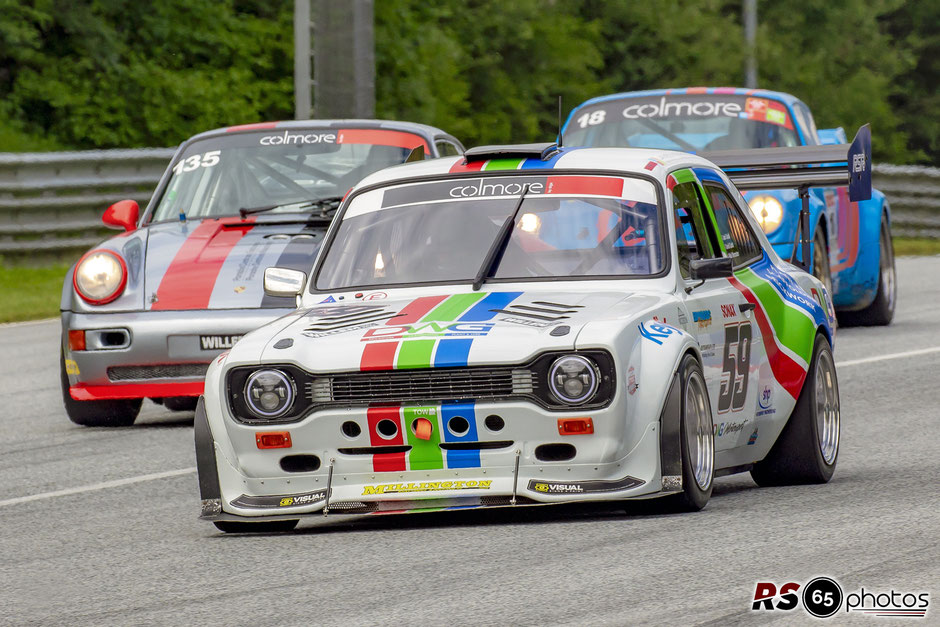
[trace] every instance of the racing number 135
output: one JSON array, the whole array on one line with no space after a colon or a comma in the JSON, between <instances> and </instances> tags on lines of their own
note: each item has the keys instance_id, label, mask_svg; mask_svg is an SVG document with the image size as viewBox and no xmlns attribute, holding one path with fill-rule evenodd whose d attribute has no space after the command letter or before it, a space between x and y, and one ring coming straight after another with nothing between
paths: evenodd
<instances>
[{"instance_id":1,"label":"racing number 135","mask_svg":"<svg viewBox=\"0 0 940 627\"><path fill-rule=\"evenodd\" d=\"M752 332L750 321L745 321L739 324L732 324L725 326L725 337L723 367L718 402L718 412L739 411L743 408L746 400L749 374Z\"/></svg>"}]
</instances>

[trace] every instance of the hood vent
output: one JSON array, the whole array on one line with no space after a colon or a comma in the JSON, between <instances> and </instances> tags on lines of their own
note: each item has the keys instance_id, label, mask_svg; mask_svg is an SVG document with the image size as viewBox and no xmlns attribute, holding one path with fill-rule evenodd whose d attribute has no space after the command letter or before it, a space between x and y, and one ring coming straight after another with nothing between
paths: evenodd
<instances>
[{"instance_id":1,"label":"hood vent","mask_svg":"<svg viewBox=\"0 0 940 627\"><path fill-rule=\"evenodd\" d=\"M494 309L490 311L543 321L552 322L563 320L569 318L569 314L577 313L578 309L583 308L583 305L566 305L541 301L534 301L531 305L521 304L517 304L511 305L505 309Z\"/></svg>"},{"instance_id":2,"label":"hood vent","mask_svg":"<svg viewBox=\"0 0 940 627\"><path fill-rule=\"evenodd\" d=\"M324 332L337 330L391 319L403 315L392 311L384 309L380 310L362 311L342 316L322 317L308 327L303 330L307 332Z\"/></svg>"}]
</instances>

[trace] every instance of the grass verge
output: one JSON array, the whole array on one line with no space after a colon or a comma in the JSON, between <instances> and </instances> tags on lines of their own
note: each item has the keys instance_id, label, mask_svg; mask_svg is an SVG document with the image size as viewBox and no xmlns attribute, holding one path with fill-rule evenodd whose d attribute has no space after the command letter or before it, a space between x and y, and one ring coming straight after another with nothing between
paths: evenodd
<instances>
[{"instance_id":1,"label":"grass verge","mask_svg":"<svg viewBox=\"0 0 940 627\"><path fill-rule=\"evenodd\" d=\"M71 264L56 264L39 267L29 267L0 265L0 323L22 321L49 318L58 316L63 280Z\"/></svg>"},{"instance_id":2,"label":"grass verge","mask_svg":"<svg viewBox=\"0 0 940 627\"><path fill-rule=\"evenodd\" d=\"M893 241L896 256L914 256L935 255L940 254L940 239L932 238L920 238L894 237Z\"/></svg>"}]
</instances>

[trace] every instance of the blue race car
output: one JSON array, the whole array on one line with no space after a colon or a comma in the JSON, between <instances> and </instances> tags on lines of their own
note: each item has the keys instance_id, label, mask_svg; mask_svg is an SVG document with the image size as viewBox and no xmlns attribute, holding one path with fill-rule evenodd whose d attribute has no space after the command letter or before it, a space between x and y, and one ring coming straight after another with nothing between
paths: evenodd
<instances>
[{"instance_id":1,"label":"blue race car","mask_svg":"<svg viewBox=\"0 0 940 627\"><path fill-rule=\"evenodd\" d=\"M847 142L843 128L818 130L807 105L790 94L761 90L698 87L621 93L593 98L573 109L561 131L564 146L637 147L680 150L697 153L733 150L838 144ZM892 321L896 299L896 280L888 203L883 193L873 189L870 200L851 203L846 187L812 187L808 191L810 253L804 265L830 289L841 325L887 325ZM799 257L801 195L796 189L748 191L744 197L779 256L796 261Z\"/></svg>"}]
</instances>

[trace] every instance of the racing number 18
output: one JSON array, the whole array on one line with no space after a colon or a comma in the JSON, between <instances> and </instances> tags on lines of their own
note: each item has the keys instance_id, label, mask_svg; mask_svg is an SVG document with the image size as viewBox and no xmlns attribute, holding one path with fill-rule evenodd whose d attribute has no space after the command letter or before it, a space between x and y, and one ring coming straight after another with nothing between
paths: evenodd
<instances>
[{"instance_id":1,"label":"racing number 18","mask_svg":"<svg viewBox=\"0 0 940 627\"><path fill-rule=\"evenodd\" d=\"M718 412L739 411L743 408L746 400L749 374L752 332L750 321L745 321L739 324L730 324L725 327L725 341L722 376L718 401Z\"/></svg>"}]
</instances>

